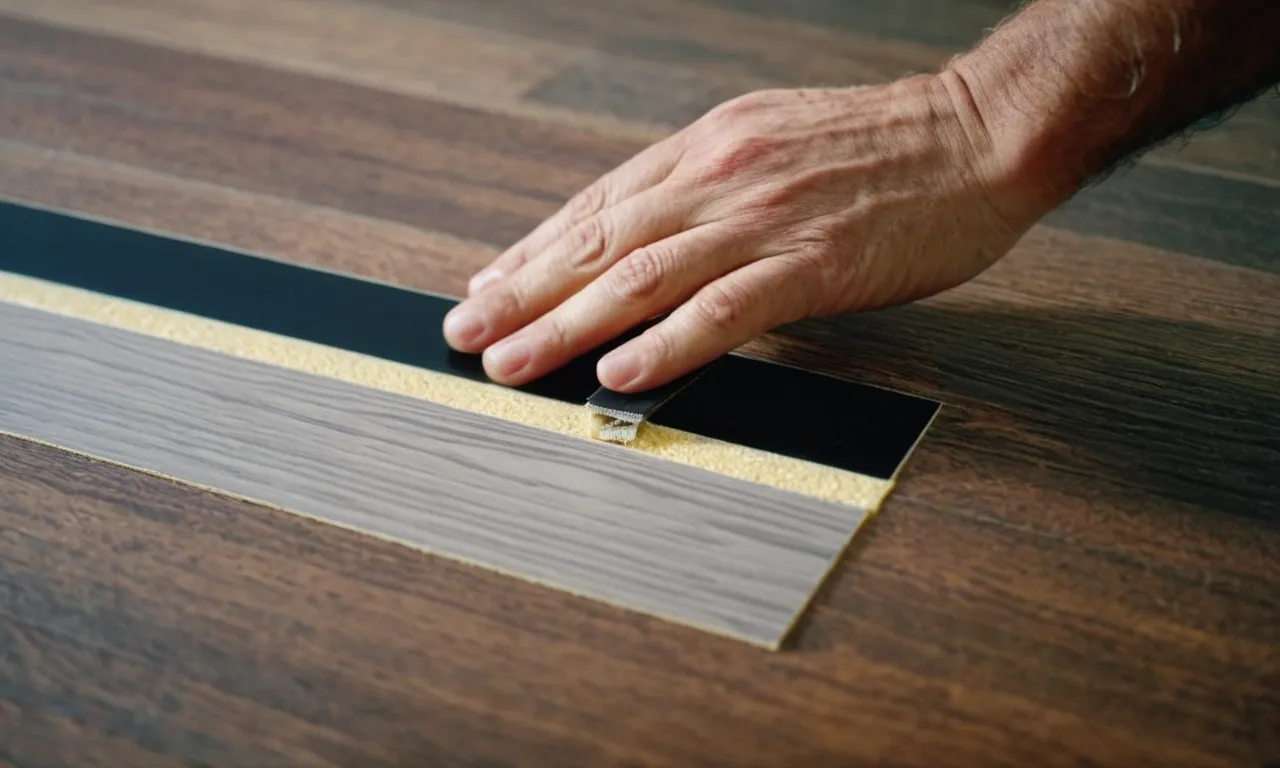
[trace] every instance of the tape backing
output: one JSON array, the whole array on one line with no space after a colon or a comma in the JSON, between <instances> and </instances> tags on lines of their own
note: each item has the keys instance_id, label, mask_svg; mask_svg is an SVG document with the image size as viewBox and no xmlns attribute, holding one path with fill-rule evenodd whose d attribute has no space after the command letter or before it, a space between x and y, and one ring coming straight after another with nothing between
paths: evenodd
<instances>
[{"instance_id":1,"label":"tape backing","mask_svg":"<svg viewBox=\"0 0 1280 768\"><path fill-rule=\"evenodd\" d=\"M448 347L439 329L456 299L171 237L65 213L0 201L0 270L32 278L453 376L490 384L478 356L460 354ZM936 401L733 354L653 392L627 396L601 389L595 374L597 360L636 332L630 333L517 390L617 419L607 439L624 442L643 436L644 422L712 440L813 463L874 480L892 481L940 408Z\"/></svg>"},{"instance_id":2,"label":"tape backing","mask_svg":"<svg viewBox=\"0 0 1280 768\"><path fill-rule=\"evenodd\" d=\"M602 387L592 394L586 404L590 412L596 416L593 436L602 440L624 444L632 443L637 437L640 425L671 399L691 384L705 372L709 366L704 366L663 385L644 392L630 394L616 392Z\"/></svg>"}]
</instances>

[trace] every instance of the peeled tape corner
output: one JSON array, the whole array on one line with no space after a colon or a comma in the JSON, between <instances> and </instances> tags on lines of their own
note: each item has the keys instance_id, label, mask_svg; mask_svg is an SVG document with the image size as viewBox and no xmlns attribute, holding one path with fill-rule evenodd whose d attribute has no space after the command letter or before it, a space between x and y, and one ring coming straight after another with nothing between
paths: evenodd
<instances>
[{"instance_id":1,"label":"peeled tape corner","mask_svg":"<svg viewBox=\"0 0 1280 768\"><path fill-rule=\"evenodd\" d=\"M625 445L631 443L637 438L640 426L645 418L645 414L605 408L588 403L586 407L591 419L591 436L598 440Z\"/></svg>"},{"instance_id":2,"label":"peeled tape corner","mask_svg":"<svg viewBox=\"0 0 1280 768\"><path fill-rule=\"evenodd\" d=\"M705 373L709 364L693 371L666 384L642 393L626 394L611 391L601 386L586 402L586 408L591 417L591 435L596 439L625 445L637 439L641 425L668 401Z\"/></svg>"}]
</instances>

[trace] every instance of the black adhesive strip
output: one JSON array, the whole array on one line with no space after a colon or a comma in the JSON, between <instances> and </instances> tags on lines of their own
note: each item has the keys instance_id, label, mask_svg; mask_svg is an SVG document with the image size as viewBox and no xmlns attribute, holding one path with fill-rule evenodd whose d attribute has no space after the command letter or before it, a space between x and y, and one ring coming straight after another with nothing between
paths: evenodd
<instances>
[{"instance_id":1,"label":"black adhesive strip","mask_svg":"<svg viewBox=\"0 0 1280 768\"><path fill-rule=\"evenodd\" d=\"M638 420L650 418L657 410L700 377L711 366L703 366L666 384L644 392L632 394L619 393L602 387L596 390L587 401L590 405L602 410L633 415Z\"/></svg>"},{"instance_id":2,"label":"black adhesive strip","mask_svg":"<svg viewBox=\"0 0 1280 768\"><path fill-rule=\"evenodd\" d=\"M56 212L0 201L0 270L308 341L487 383L478 356L458 354L446 345L439 329L455 299L287 263ZM650 409L653 423L887 480L896 473L940 406L930 400L730 354L690 376L673 395L661 389L635 396L618 395L619 410ZM618 393L601 394L594 367L602 354L638 333L639 328L520 390L576 405Z\"/></svg>"}]
</instances>

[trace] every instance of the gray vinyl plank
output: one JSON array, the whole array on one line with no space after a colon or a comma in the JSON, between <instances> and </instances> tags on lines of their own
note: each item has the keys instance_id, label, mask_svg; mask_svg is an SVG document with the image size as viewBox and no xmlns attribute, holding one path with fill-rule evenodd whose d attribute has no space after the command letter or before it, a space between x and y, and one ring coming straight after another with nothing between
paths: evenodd
<instances>
[{"instance_id":1,"label":"gray vinyl plank","mask_svg":"<svg viewBox=\"0 0 1280 768\"><path fill-rule=\"evenodd\" d=\"M867 512L667 462L622 448L561 435L317 376L231 357L99 324L0 303L0 429L251 499L606 602L769 647L777 646Z\"/></svg>"}]
</instances>

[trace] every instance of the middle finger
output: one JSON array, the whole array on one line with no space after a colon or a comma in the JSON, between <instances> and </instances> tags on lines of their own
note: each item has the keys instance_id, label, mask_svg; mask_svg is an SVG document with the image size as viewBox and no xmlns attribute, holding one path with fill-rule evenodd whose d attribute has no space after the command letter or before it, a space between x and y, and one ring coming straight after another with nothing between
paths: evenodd
<instances>
[{"instance_id":1,"label":"middle finger","mask_svg":"<svg viewBox=\"0 0 1280 768\"><path fill-rule=\"evenodd\" d=\"M603 211L579 224L551 245L548 250L512 275L484 291L463 301L446 317L444 331L450 345L462 352L477 353L537 319L564 301L605 271L627 253L678 232L684 224L684 208L662 184Z\"/></svg>"}]
</instances>

